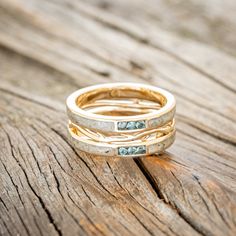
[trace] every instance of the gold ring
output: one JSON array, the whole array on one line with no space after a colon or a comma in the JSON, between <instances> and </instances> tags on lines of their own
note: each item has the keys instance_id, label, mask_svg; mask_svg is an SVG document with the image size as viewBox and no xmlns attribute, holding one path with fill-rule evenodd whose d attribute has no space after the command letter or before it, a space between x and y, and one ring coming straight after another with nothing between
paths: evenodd
<instances>
[{"instance_id":1,"label":"gold ring","mask_svg":"<svg viewBox=\"0 0 236 236\"><path fill-rule=\"evenodd\" d=\"M144 156L162 152L174 142L175 136L175 123L174 119L176 103L174 96L166 90L145 84L131 83L110 83L87 87L76 91L67 98L67 113L69 118L68 131L74 146L80 150L93 154L107 156L116 156L127 157Z\"/></svg>"}]
</instances>

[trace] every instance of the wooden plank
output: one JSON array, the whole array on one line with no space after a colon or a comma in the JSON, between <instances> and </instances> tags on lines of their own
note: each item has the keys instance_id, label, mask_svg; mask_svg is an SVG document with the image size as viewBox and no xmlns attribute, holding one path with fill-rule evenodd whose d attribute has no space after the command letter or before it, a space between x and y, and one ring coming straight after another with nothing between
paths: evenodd
<instances>
[{"instance_id":1,"label":"wooden plank","mask_svg":"<svg viewBox=\"0 0 236 236\"><path fill-rule=\"evenodd\" d=\"M235 235L235 170L236 166L235 159L235 100L233 71L236 67L233 58L217 50L198 43L167 35L171 41L165 45L156 45L152 35L162 32L161 37L167 37L159 28L147 36L143 35L138 25L111 14L104 14L93 6L82 4L69 5L63 1L39 3L33 0L28 3L18 1L1 1L0 20L0 41L3 46L0 55L1 82L0 86L1 94L0 106L1 118L1 175L3 186L1 190L1 233L8 234L49 234L69 235L74 234L143 235ZM177 126L178 136L175 145L162 157L151 157L137 161L113 159L107 160L101 157L94 157L75 150L69 145L66 136L64 105L64 99L70 92L82 86L101 82L126 80L147 82L167 88L175 94L178 100ZM182 48L202 53L207 52L206 60L202 62L200 56L192 61L189 53L177 54L173 47L174 43L181 43ZM221 74L225 76L229 73L229 80L225 81L217 73L217 61L209 69L206 62L216 55L223 56L225 61ZM222 100L228 100L227 106ZM212 96L213 91L218 96Z\"/></svg>"},{"instance_id":2,"label":"wooden plank","mask_svg":"<svg viewBox=\"0 0 236 236\"><path fill-rule=\"evenodd\" d=\"M72 6L77 8L82 13L109 27L113 28L126 34L133 38L160 50L174 57L200 73L205 75L222 85L235 92L235 79L234 75L235 69L235 62L234 58L208 45L207 46L198 42L176 36L156 27L156 23L149 20L142 16L142 11L140 11L141 17L138 19L142 19L143 27L137 26L137 19L133 19L132 21L125 21L122 15L119 14L122 18L115 16L86 4L79 3ZM223 64L222 67L217 66L220 60ZM222 78L228 78L222 81ZM236 26L231 27L236 29ZM122 11L118 13L124 12Z\"/></svg>"},{"instance_id":3,"label":"wooden plank","mask_svg":"<svg viewBox=\"0 0 236 236\"><path fill-rule=\"evenodd\" d=\"M2 215L2 220L10 227L7 217L17 220L15 230L22 234L63 234L67 235L76 234L101 235L128 235L141 233L145 235L155 234L166 235L178 235L180 231L182 235L199 234L183 220L173 208L163 202L156 194L136 164L132 159L123 160L118 158L106 159L99 157L93 157L75 150L69 145L66 135L65 112L57 111L28 100L9 94L6 90L1 92L1 141L1 177L2 181L1 196L1 208L8 213ZM186 228L181 229L185 224Z\"/></svg>"},{"instance_id":4,"label":"wooden plank","mask_svg":"<svg viewBox=\"0 0 236 236\"><path fill-rule=\"evenodd\" d=\"M173 32L178 35L187 39L193 39L221 49L232 55L236 56L235 40L236 40L235 36L232 32L236 30L236 20L235 15L236 7L234 1L230 0L222 1L209 0L209 1L200 0L178 1L172 0L168 1L162 0L149 0L145 1L139 0L132 0L128 2L124 0L112 1L88 0L90 6L92 4L114 15L118 15L133 22L137 25L141 26L144 30L150 24L155 25L169 32Z\"/></svg>"},{"instance_id":5,"label":"wooden plank","mask_svg":"<svg viewBox=\"0 0 236 236\"><path fill-rule=\"evenodd\" d=\"M110 73L109 79L116 81L125 81L129 80L136 81L141 81L129 73L133 70L131 63L135 57L134 63L143 67L142 74L139 72L139 77L144 78L149 82L154 84L159 83L164 87L174 92L177 83L180 87L177 92L181 100L192 95L191 101L196 103L200 103L202 112L199 115L199 107L196 107L195 111L189 113L196 124L202 127L207 123L209 131L222 138L224 136L225 140L235 142L235 129L233 123L235 120L235 116L231 114L235 112L234 105L235 93L229 92L227 88L224 88L209 77L203 75L158 50L141 45L136 40L128 39L122 34L117 33L91 21L91 20L77 16L77 21L79 25L72 26L69 20L63 28L63 21L57 22L54 20L46 29L43 39L44 41L36 39L29 41L33 32L28 30L32 29L37 30L43 22L45 16L38 14L37 22L38 26L34 25L27 28L26 25L21 25L20 22L13 22L13 26L2 30L12 29L19 26L22 33L21 38L11 43L12 38L17 37L14 30L3 35L2 40L7 44L20 52L36 58L51 66L63 69L65 73L70 73L71 76L75 77L79 74L79 79L82 85L86 85L94 83L93 78L98 82L103 82L107 80L106 76L91 78L88 70L92 70L99 73ZM212 88L217 94L222 93L223 97L227 98L228 102L227 107L222 101L221 96L211 96ZM119 49L123 54L112 52L117 39L122 45ZM82 25L87 25L86 30L90 30L90 40L85 36L89 33L83 31ZM91 39L97 39L94 33L95 29L101 39L96 40L96 44L93 43ZM229 124L228 129L219 130L219 126L224 126L225 122ZM7 19L6 15L1 23L4 25L4 21L12 22L11 18ZM50 32L53 35L48 35L51 28L56 28L57 32ZM74 31L78 26L81 31L80 35ZM58 51L64 51L66 52L58 58ZM15 34L11 39L6 38L11 33ZM20 41L22 37L26 39L25 43ZM230 126L230 121L224 120L229 117L232 121ZM117 70L116 66L122 67L122 70ZM199 90L198 86L204 87L204 90ZM205 104L206 98L208 101L208 108ZM174 80L175 84L167 80L168 79ZM190 109L195 109L191 102ZM90 50L87 55L83 52ZM112 55L112 61L108 55ZM86 81L82 78L90 78ZM58 20L62 18L59 14ZM68 26L70 23L72 31ZM74 45L73 50L70 44ZM33 49L37 47L37 52ZM45 55L45 50L49 51ZM188 90L190 94L185 94ZM216 111L221 113L216 115ZM226 116L222 118L222 113ZM29 14L24 17L30 17ZM61 11L65 12L62 7ZM80 41L76 40L80 37ZM94 51L91 56L92 49ZM104 45L109 46L104 48ZM83 68L86 67L86 72ZM191 91L194 90L194 95ZM114 65L112 66L110 60ZM186 92L186 85L188 89ZM186 104L183 108L185 110ZM102 57L105 61L101 60Z\"/></svg>"}]
</instances>

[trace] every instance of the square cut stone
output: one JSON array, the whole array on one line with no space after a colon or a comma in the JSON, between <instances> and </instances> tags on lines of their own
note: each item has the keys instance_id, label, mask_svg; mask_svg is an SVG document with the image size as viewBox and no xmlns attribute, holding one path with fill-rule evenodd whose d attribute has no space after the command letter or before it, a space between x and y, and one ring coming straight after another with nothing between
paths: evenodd
<instances>
[{"instance_id":1,"label":"square cut stone","mask_svg":"<svg viewBox=\"0 0 236 236\"><path fill-rule=\"evenodd\" d=\"M128 154L128 149L125 147L120 147L118 150L119 155L124 156Z\"/></svg>"},{"instance_id":2,"label":"square cut stone","mask_svg":"<svg viewBox=\"0 0 236 236\"><path fill-rule=\"evenodd\" d=\"M127 122L123 121L124 122L118 122L118 130L125 130L126 128Z\"/></svg>"},{"instance_id":3,"label":"square cut stone","mask_svg":"<svg viewBox=\"0 0 236 236\"><path fill-rule=\"evenodd\" d=\"M145 122L146 121L137 121L135 125L136 127L136 129L142 129L146 127Z\"/></svg>"},{"instance_id":4,"label":"square cut stone","mask_svg":"<svg viewBox=\"0 0 236 236\"><path fill-rule=\"evenodd\" d=\"M126 129L131 130L136 129L136 122L131 121L127 123Z\"/></svg>"}]
</instances>

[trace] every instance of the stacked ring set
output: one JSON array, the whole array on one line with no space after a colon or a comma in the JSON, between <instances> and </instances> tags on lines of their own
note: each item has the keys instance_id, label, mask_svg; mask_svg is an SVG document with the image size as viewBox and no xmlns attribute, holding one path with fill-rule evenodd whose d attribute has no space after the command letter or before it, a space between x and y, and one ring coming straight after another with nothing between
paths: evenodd
<instances>
[{"instance_id":1,"label":"stacked ring set","mask_svg":"<svg viewBox=\"0 0 236 236\"><path fill-rule=\"evenodd\" d=\"M82 151L93 154L104 156L135 157L161 153L173 143L175 138L175 122L174 117L176 104L174 96L165 90L150 85L134 83L111 83L87 87L76 91L67 98L67 112L69 120L68 129L69 135L75 147Z\"/></svg>"}]
</instances>

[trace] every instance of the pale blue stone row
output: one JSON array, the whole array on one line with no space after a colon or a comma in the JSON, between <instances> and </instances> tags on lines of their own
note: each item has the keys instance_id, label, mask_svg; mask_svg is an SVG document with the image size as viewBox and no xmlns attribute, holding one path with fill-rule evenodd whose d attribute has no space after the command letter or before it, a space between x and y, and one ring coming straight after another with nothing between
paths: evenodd
<instances>
[{"instance_id":1,"label":"pale blue stone row","mask_svg":"<svg viewBox=\"0 0 236 236\"><path fill-rule=\"evenodd\" d=\"M130 121L128 122L124 121L122 122L118 122L118 130L129 130L142 129L146 127L145 122L146 121Z\"/></svg>"},{"instance_id":2,"label":"pale blue stone row","mask_svg":"<svg viewBox=\"0 0 236 236\"><path fill-rule=\"evenodd\" d=\"M122 156L131 155L145 154L146 152L146 146L141 145L143 146L127 147L120 147L118 150L118 154Z\"/></svg>"}]
</instances>

